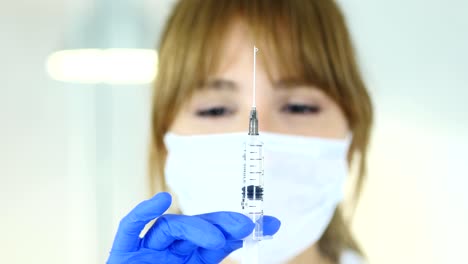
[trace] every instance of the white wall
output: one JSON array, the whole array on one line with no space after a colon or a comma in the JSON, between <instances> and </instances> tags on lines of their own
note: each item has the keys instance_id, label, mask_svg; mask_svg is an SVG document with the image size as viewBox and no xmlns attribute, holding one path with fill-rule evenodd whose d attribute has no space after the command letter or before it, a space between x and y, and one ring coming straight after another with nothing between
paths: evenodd
<instances>
[{"instance_id":1,"label":"white wall","mask_svg":"<svg viewBox=\"0 0 468 264\"><path fill-rule=\"evenodd\" d=\"M52 51L62 47L66 16L81 4L74 1L45 0L40 5L17 1L0 1L0 235L0 263L103 263L119 219L138 201L145 197L144 180L148 126L148 87L120 87L97 92L94 88L65 85L49 80L43 68L44 59ZM468 104L464 103L468 95L468 29L468 2L455 0L443 1L382 1L370 0L362 1L340 0L346 11L376 108L376 124L371 150L369 179L357 212L355 229L369 256L371 263L468 263L464 250L468 229L468 195L464 187L468 185L468 164L466 150L468 146ZM106 144L110 155L102 174L96 174L96 144ZM154 12L157 26L166 12L163 1L145 1ZM103 141L96 142L96 122L103 119L110 125L98 131Z\"/></svg>"},{"instance_id":2,"label":"white wall","mask_svg":"<svg viewBox=\"0 0 468 264\"><path fill-rule=\"evenodd\" d=\"M55 37L57 28L50 20L29 21L22 17L9 14L12 9L5 10L1 1L0 6L0 209L0 263L64 263L65 255L63 248L63 242L66 237L66 226L65 222L67 201L65 200L66 150L66 131L63 95L65 91L58 85L47 78L43 70L43 59L59 40ZM50 38L42 38L45 34Z\"/></svg>"},{"instance_id":3,"label":"white wall","mask_svg":"<svg viewBox=\"0 0 468 264\"><path fill-rule=\"evenodd\" d=\"M464 187L468 185L468 106L466 102L468 87L468 5L467 1L352 1L342 0L354 35L366 78L373 95L376 113L376 123L371 149L369 180L357 213L355 229L368 253L371 263L468 263L464 248L468 234L468 211L468 195Z\"/></svg>"},{"instance_id":4,"label":"white wall","mask_svg":"<svg viewBox=\"0 0 468 264\"><path fill-rule=\"evenodd\" d=\"M68 6L61 1L47 0L38 5L21 2L0 2L0 216L0 263L103 263L107 257L118 220L139 201L147 197L144 187L145 183L150 86L127 87L101 87L68 85L50 80L45 71L45 60L51 52L64 48L69 15L88 8L81 2L68 1Z\"/></svg>"}]
</instances>

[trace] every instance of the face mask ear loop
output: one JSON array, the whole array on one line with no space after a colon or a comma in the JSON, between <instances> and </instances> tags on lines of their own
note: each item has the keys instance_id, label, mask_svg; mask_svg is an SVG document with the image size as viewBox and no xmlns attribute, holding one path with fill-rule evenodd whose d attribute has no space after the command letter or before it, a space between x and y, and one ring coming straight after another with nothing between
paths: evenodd
<instances>
[{"instance_id":1,"label":"face mask ear loop","mask_svg":"<svg viewBox=\"0 0 468 264\"><path fill-rule=\"evenodd\" d=\"M349 131L345 137L345 139L348 143L348 148L349 148L352 142L354 135L353 137L353 132L351 131Z\"/></svg>"}]
</instances>

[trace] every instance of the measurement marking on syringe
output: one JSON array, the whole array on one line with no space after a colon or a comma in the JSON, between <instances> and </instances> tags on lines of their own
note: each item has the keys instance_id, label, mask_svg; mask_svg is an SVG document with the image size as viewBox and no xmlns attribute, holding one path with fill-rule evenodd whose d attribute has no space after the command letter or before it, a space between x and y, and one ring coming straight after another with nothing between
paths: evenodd
<instances>
[{"instance_id":1,"label":"measurement marking on syringe","mask_svg":"<svg viewBox=\"0 0 468 264\"><path fill-rule=\"evenodd\" d=\"M260 158L250 158L250 160L263 160Z\"/></svg>"}]
</instances>

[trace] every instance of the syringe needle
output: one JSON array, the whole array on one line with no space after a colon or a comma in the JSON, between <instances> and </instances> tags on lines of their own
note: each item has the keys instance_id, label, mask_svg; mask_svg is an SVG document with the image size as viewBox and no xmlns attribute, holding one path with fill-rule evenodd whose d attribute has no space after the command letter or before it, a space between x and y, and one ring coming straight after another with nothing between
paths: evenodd
<instances>
[{"instance_id":1,"label":"syringe needle","mask_svg":"<svg viewBox=\"0 0 468 264\"><path fill-rule=\"evenodd\" d=\"M253 98L252 107L255 108L256 106L256 53L258 52L258 48L255 46L254 45L253 52L253 86Z\"/></svg>"}]
</instances>

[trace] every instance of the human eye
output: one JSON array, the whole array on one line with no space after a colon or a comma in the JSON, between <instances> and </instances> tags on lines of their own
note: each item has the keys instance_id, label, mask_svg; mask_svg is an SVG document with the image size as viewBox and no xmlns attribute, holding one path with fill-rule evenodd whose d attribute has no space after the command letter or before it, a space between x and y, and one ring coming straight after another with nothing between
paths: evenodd
<instances>
[{"instance_id":1,"label":"human eye","mask_svg":"<svg viewBox=\"0 0 468 264\"><path fill-rule=\"evenodd\" d=\"M288 103L281 108L281 112L289 114L298 115L307 115L316 114L320 113L321 109L319 105L314 104L296 103Z\"/></svg>"},{"instance_id":2,"label":"human eye","mask_svg":"<svg viewBox=\"0 0 468 264\"><path fill-rule=\"evenodd\" d=\"M229 107L221 106L215 106L211 107L207 107L199 109L196 110L196 116L203 118L219 118L226 117L233 114L234 112L233 110L228 108Z\"/></svg>"}]
</instances>

